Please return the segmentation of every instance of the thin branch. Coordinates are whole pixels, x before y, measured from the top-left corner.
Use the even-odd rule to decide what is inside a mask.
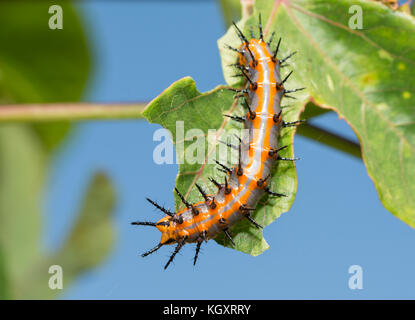
[[[63,121],[98,120],[137,119],[143,119],[142,113],[147,103],[122,103],[118,104],[78,103],[52,103],[50,104],[26,104],[0,105],[0,123],[19,122],[40,122]],[[334,133],[307,123],[300,126],[297,130],[299,134],[323,144],[327,145],[361,159],[361,152],[359,144]]]
[[[138,119],[143,118],[142,113],[146,105],[145,103],[122,103],[118,104],[76,103],[53,103],[49,104],[22,104],[0,105],[0,123],[13,122],[37,122],[60,121],[98,120],[103,120],[107,119],[111,120],[122,119]]]
[[[311,124],[307,123],[303,124],[297,128],[297,133],[322,144],[330,146],[336,149],[344,152],[361,159],[361,149],[360,144],[341,136],[321,128]]]

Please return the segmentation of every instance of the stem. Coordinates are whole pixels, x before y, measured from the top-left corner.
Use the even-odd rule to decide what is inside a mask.
[[[96,103],[53,103],[51,104],[28,104],[0,105],[0,123],[17,122],[41,122],[64,121],[96,120],[137,119],[143,119],[142,113],[147,103],[98,104]],[[361,159],[361,154],[360,145],[346,138],[310,124],[303,124],[297,128],[297,132],[301,135],[318,142],[327,145]]]
[[[297,133],[322,144],[327,145],[361,159],[361,149],[360,144],[336,134],[326,130],[310,124],[303,124],[297,128]]]
[[[131,103],[109,104],[85,103],[54,103],[50,104],[26,104],[4,105],[0,105],[0,123],[13,122],[37,122],[60,121],[95,120],[112,119],[110,120],[121,119],[138,119],[143,118],[142,113],[146,105],[145,103]]]

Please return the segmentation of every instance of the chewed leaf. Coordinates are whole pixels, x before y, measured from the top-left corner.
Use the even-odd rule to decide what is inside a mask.
[[[222,114],[240,114],[243,109],[234,99],[234,93],[227,90],[223,87],[219,87],[209,92],[203,94],[197,91],[194,81],[190,78],[184,78],[174,83],[159,96],[151,102],[143,114],[151,122],[160,124],[171,132],[173,141],[175,143],[178,160],[182,162],[179,166],[179,173],[177,177],[176,186],[185,196],[188,201],[196,202],[202,199],[194,184],[199,183],[208,193],[215,194],[217,189],[207,178],[212,177],[222,183],[224,177],[213,160],[220,160],[230,166],[234,158],[225,145],[218,142],[231,140],[234,132],[239,131],[242,127]],[[261,224],[267,225],[277,218],[281,213],[287,211],[293,202],[296,191],[296,171],[293,163],[281,161],[274,171],[271,179],[271,186],[277,191],[288,195],[287,197],[275,199],[265,197],[258,206],[258,210],[252,214]],[[259,254],[269,247],[262,237],[262,233],[244,221],[240,221],[231,231],[236,244],[235,249],[254,255]],[[290,146],[285,151],[284,156],[292,157],[293,153],[292,147],[294,130],[288,128],[283,130],[280,143]],[[296,120],[301,108],[301,104],[284,109],[284,116],[286,121]],[[203,156],[200,163],[193,152],[197,139],[203,139]],[[179,198],[175,195],[176,210],[182,209],[183,205]],[[224,246],[229,244],[222,237],[217,237],[216,241]],[[189,134],[190,129],[198,129]]]
[[[378,2],[361,0],[357,1],[340,0],[331,2],[320,0],[296,0],[294,1],[256,1],[256,12],[261,12],[269,30],[276,30],[283,39],[281,46],[283,52],[287,50],[286,44],[299,52],[292,63],[297,79],[301,80],[316,103],[334,110],[349,123],[359,138],[362,148],[362,155],[369,174],[373,181],[383,204],[387,209],[409,225],[415,227],[415,84],[413,75],[415,64],[415,18],[407,14],[398,12]],[[363,29],[354,26],[357,11],[349,12],[352,4],[361,7],[363,15]]]
[[[186,199],[193,202],[201,200],[197,191],[194,187],[194,183],[202,177],[207,177],[214,172],[213,168],[217,165],[212,161],[207,163],[207,156],[213,156],[212,152],[216,151],[217,141],[208,141],[216,139],[217,130],[223,130],[224,123],[230,122],[228,118],[224,118],[223,114],[227,112],[233,106],[233,93],[223,87],[219,87],[209,92],[202,94],[196,88],[194,81],[189,76],[174,83],[159,96],[150,103],[143,114],[149,122],[161,124],[166,129],[170,131],[175,145],[178,161],[183,163],[179,165],[179,172],[176,187],[184,194]],[[195,137],[204,140],[201,142],[203,147],[201,159],[193,159],[192,155],[186,156],[186,152],[197,141],[193,141]],[[175,205],[177,211],[182,204],[176,194],[175,196]],[[189,135],[190,130],[193,130],[194,134]],[[184,138],[188,134],[187,140]],[[210,191],[213,193],[213,187]]]

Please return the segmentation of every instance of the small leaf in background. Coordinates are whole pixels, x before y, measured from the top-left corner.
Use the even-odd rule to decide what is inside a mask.
[[[151,123],[158,123],[172,132],[173,141],[176,142],[177,135],[176,128],[176,121],[184,121],[184,133],[193,128],[201,129],[207,138],[209,129],[216,129],[219,136],[218,140],[223,140],[222,135],[226,130],[238,128],[235,124],[230,122],[228,118],[223,117],[224,113],[236,111],[241,113],[242,107],[234,102],[233,93],[220,87],[203,94],[197,91],[194,81],[190,78],[183,78],[173,84],[149,104],[143,114]],[[217,141],[206,141],[205,146],[205,158],[203,163],[190,164],[184,156],[188,147],[193,144],[194,140],[184,141],[183,151],[176,143],[176,149],[180,150],[178,156],[185,163],[179,165],[179,171],[176,182],[176,186],[185,196],[188,201],[195,202],[202,200],[200,195],[195,187],[196,182],[201,185],[212,194],[216,193],[216,188],[207,178],[212,177],[223,182],[223,175],[218,173],[217,165],[209,163],[207,156],[217,154],[221,156]],[[258,206],[258,210],[253,214],[255,219],[263,225],[267,225],[277,218],[283,212],[287,211],[295,198],[296,188],[296,172],[294,164],[290,162],[280,162],[273,172],[271,180],[271,185],[278,188],[278,192],[286,193],[289,197],[277,199],[264,198]],[[254,255],[258,255],[269,247],[262,236],[262,232],[245,221],[241,221],[231,231],[236,244],[235,249]],[[292,148],[294,128],[283,130],[280,140],[281,145],[287,145],[291,146],[287,152],[287,157],[292,156],[293,152]],[[284,116],[286,121],[297,120],[302,104],[284,109]],[[176,194],[175,197],[176,210],[182,209],[182,204]],[[223,245],[228,245],[222,236],[218,236],[216,241]]]
[[[297,0],[288,2],[258,1],[256,3],[256,15],[261,12],[267,28],[278,31],[278,36],[283,36],[283,51],[298,50],[298,54],[293,65],[297,79],[301,79],[318,105],[329,106],[349,123],[358,136],[363,149],[363,158],[369,174],[373,181],[383,204],[387,209],[408,224],[415,228],[415,94],[415,84],[413,74],[415,63],[415,19],[410,15],[394,11],[379,3],[364,0],[356,1],[341,0],[333,2],[318,0]],[[352,30],[347,26],[350,18],[349,9],[352,4],[360,5],[363,10],[364,30]]]
[[[80,274],[97,265],[105,259],[112,248],[115,237],[113,218],[113,213],[115,205],[115,192],[108,178],[103,173],[98,173],[92,179],[83,203],[81,211],[67,240],[61,249],[54,253],[44,253],[41,259],[30,261],[25,266],[24,274],[19,276],[16,283],[12,283],[18,290],[13,298],[28,299],[50,299],[62,292],[58,290],[51,290],[48,286],[49,279],[52,275],[48,273],[49,267],[53,265],[58,265],[62,267],[63,273],[63,289],[69,287],[76,277]]]
[[[116,196],[115,191],[110,181],[106,175],[102,173],[98,173],[93,178],[84,200],[84,204],[69,238],[63,247],[55,256],[53,260],[58,264],[62,266],[65,273],[65,284],[72,282],[75,277],[80,273],[100,264],[108,255],[112,248],[116,237],[114,227],[113,215],[116,202]]]

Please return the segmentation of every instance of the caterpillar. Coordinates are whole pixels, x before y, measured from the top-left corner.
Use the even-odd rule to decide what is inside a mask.
[[[288,146],[278,146],[278,138],[282,128],[296,126],[304,120],[285,122],[282,118],[281,100],[285,97],[292,98],[289,94],[306,88],[301,88],[290,90],[285,89],[284,85],[294,71],[289,72],[283,79],[280,74],[280,69],[284,64],[295,52],[280,60],[277,57],[281,41],[280,37],[274,50],[270,50],[275,31],[267,42],[265,41],[261,22],[261,15],[259,15],[258,27],[259,38],[254,37],[252,28],[250,41],[233,21],[235,31],[242,43],[238,49],[227,45],[227,49],[235,51],[238,56],[238,61],[232,65],[240,71],[240,76],[247,78],[243,89],[228,88],[236,93],[235,97],[244,99],[247,111],[244,117],[225,115],[236,121],[242,122],[248,130],[247,136],[240,140],[238,145],[227,145],[238,150],[238,163],[232,168],[216,161],[222,171],[226,173],[225,180],[222,184],[210,177],[210,181],[218,188],[217,194],[207,194],[200,185],[196,184],[197,188],[204,200],[193,204],[188,202],[176,187],[175,191],[186,208],[178,212],[172,212],[148,198],[146,200],[166,215],[157,222],[147,222],[135,221],[130,224],[156,227],[161,233],[161,240],[155,247],[141,255],[145,257],[159,250],[162,246],[176,244],[175,248],[163,269],[167,268],[184,245],[188,243],[197,243],[193,262],[195,266],[202,243],[214,238],[222,233],[235,245],[230,232],[231,227],[243,219],[248,219],[256,228],[263,228],[251,215],[261,197],[267,193],[271,196],[282,197],[287,195],[270,190],[269,180],[274,163],[279,160],[292,161],[297,159],[281,157],[279,152]]]

